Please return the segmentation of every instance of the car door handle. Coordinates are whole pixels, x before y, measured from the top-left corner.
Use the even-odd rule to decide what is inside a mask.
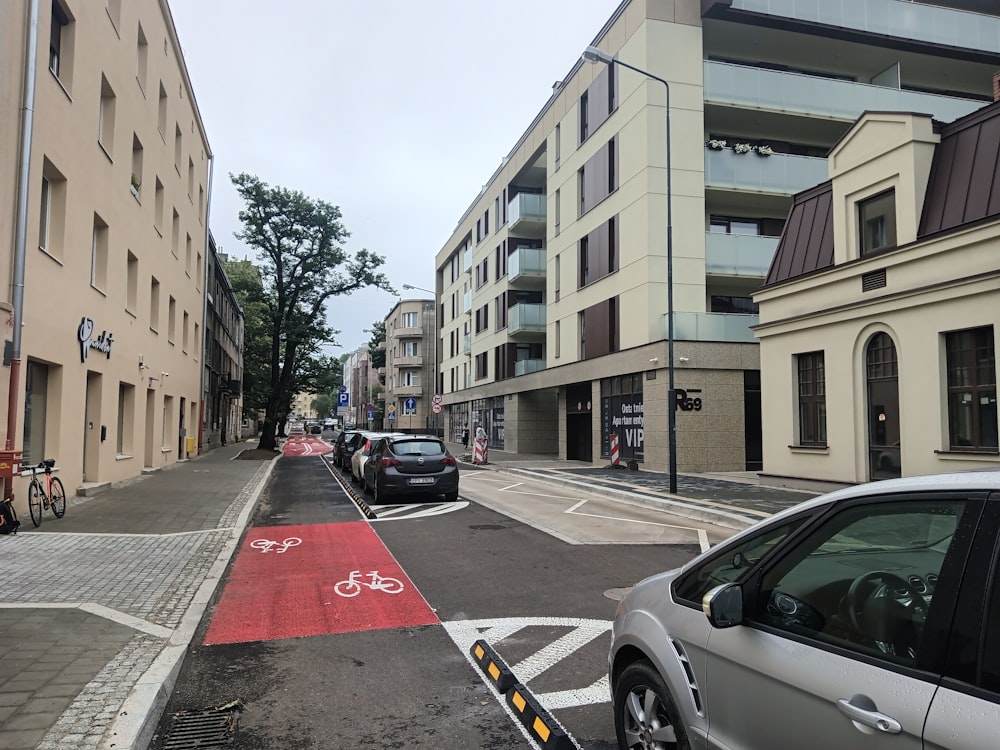
[[[856,695],[849,699],[838,699],[838,708],[853,721],[885,733],[897,734],[903,731],[900,723],[894,719],[878,711],[873,701],[865,695]]]

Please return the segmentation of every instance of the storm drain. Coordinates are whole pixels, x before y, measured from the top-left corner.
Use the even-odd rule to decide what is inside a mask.
[[[231,744],[237,727],[239,713],[243,707],[241,702],[236,701],[221,707],[192,712],[180,712],[174,715],[172,724],[161,750],[182,750],[220,748]]]

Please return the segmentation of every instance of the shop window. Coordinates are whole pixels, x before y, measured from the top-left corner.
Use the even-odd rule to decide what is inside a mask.
[[[118,407],[117,439],[116,450],[120,457],[132,454],[133,440],[133,428],[135,421],[135,387],[131,384],[123,382],[119,384]]]
[[[37,464],[45,458],[46,445],[45,441],[48,400],[49,367],[41,363],[29,360],[26,367],[23,443],[23,455],[22,466]]]

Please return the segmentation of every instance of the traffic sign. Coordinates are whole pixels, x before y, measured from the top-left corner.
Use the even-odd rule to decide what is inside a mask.
[[[441,413],[442,409],[442,405],[439,403],[434,403],[432,406],[432,410],[434,414],[438,414]]]
[[[338,395],[338,406],[348,406],[350,402],[350,394],[345,390],[341,390]]]
[[[346,384],[341,384],[339,388],[339,392],[342,393],[347,392],[348,388]]]
[[[404,404],[404,414],[408,414],[410,415],[415,414],[416,410],[416,398],[410,397],[405,399]]]
[[[438,405],[436,404],[441,404],[443,400],[443,396],[440,394],[435,394],[432,398],[432,403]]]
[[[388,404],[386,407],[387,414],[389,417],[394,419],[396,414],[397,408],[395,404]]]

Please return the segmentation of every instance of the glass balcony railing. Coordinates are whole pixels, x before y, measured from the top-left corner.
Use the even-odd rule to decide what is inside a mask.
[[[706,274],[747,277],[765,277],[769,269],[780,238],[748,235],[708,233],[706,237]]]
[[[688,341],[710,341],[735,343],[744,342],[754,343],[758,341],[749,327],[759,324],[759,315],[725,313],[674,312],[674,339]],[[667,339],[667,316],[663,315],[663,336]]]
[[[527,359],[525,360],[520,360],[515,362],[515,376],[519,376],[543,370],[545,369],[546,363],[544,359]]]
[[[521,222],[545,223],[547,207],[545,194],[520,193],[509,202],[508,209],[508,226],[511,231]]]
[[[942,121],[949,122],[981,108],[986,102],[897,89],[801,74],[776,71],[713,61],[704,61],[705,102],[811,115],[840,118],[853,121],[866,110],[916,112],[929,114]]]
[[[791,195],[816,185],[828,179],[828,167],[826,158],[809,157],[783,154],[764,156],[754,153],[739,154],[729,147],[717,150],[705,146],[705,187],[711,189],[742,190]]]
[[[512,282],[520,277],[530,277],[535,278],[544,277],[546,273],[546,254],[544,248],[518,248],[508,256],[508,277]]]
[[[508,312],[507,329],[509,334],[524,332],[544,332],[546,324],[546,312],[544,304],[536,303],[519,303],[509,308]]]
[[[472,350],[472,334],[464,334],[463,337],[462,353],[466,355],[470,354]]]
[[[463,300],[463,312],[467,313],[471,311],[472,307],[472,291],[470,290],[465,292]]]
[[[776,16],[870,33],[992,53],[1000,53],[1000,18],[930,5],[896,0],[732,0],[732,10]]]
[[[467,272],[471,270],[473,261],[473,251],[471,247],[465,251],[463,258],[463,271]]]

